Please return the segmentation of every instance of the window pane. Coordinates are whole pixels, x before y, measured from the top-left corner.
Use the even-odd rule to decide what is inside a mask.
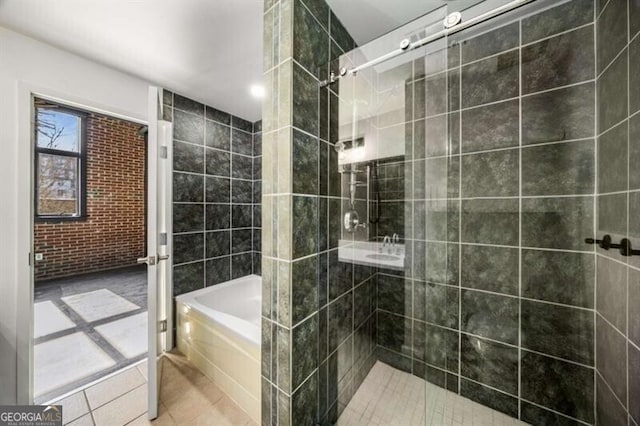
[[[38,206],[38,215],[52,216],[75,216],[79,215],[79,205],[78,201],[79,183],[79,158],[44,154],[39,154],[38,157]]]
[[[81,118],[75,115],[67,113],[50,108],[37,108],[37,117],[36,124],[37,128],[36,137],[38,147],[63,150],[75,152],[79,152],[80,146],[80,142]]]

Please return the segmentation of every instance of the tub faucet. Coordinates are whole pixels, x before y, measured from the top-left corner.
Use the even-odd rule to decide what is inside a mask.
[[[392,248],[395,249],[396,255],[399,251],[399,247],[396,246],[399,245],[399,235],[396,233],[394,233],[391,240]]]
[[[391,239],[387,234],[385,237],[384,235],[382,249],[383,249],[389,245],[391,244]]]

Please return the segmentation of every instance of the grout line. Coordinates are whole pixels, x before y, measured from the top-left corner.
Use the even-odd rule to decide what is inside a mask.
[[[595,195],[598,197],[614,195],[626,195],[629,193],[635,193],[639,191],[637,190],[623,190],[619,191],[605,192],[600,192]]]
[[[481,386],[511,397],[517,400],[518,396],[490,385],[481,382],[465,376],[463,379],[470,382],[477,384]],[[485,407],[492,408],[485,405]],[[480,403],[476,401],[475,401],[473,402]],[[485,404],[480,404],[483,405]]]
[[[462,286],[461,288],[462,278],[462,214],[458,214],[458,230],[457,234],[458,252],[458,284],[460,287],[458,291],[458,317],[457,322],[458,330],[462,330]],[[458,332],[458,361],[457,394],[461,394],[462,360],[461,361],[462,343],[462,333]],[[458,69],[460,70],[459,99],[459,108],[462,109],[462,103],[463,95],[462,90],[463,84],[462,61],[462,44],[458,43]],[[463,111],[460,110],[458,117],[458,133],[457,137],[458,143],[458,154],[461,155],[463,151]],[[458,197],[462,196],[462,161],[460,161],[458,167]],[[460,199],[457,203],[459,213],[462,209],[462,202]],[[449,63],[447,54],[447,68]]]
[[[461,112],[462,113],[472,110],[496,105],[513,101],[518,101],[519,97],[517,96],[512,97],[475,105],[464,107],[443,113],[428,115],[412,120],[415,122],[424,121],[430,119]],[[539,91],[527,93],[522,95],[523,98],[527,98],[552,92],[590,84],[595,84],[597,79],[594,78],[584,80],[561,86],[558,86]],[[397,127],[408,122],[398,122],[386,127]],[[517,49],[511,49],[514,51]]]
[[[640,31],[638,31],[628,42],[628,46],[629,46],[637,40],[640,36]],[[630,13],[628,13],[628,16],[630,20]],[[629,33],[631,29],[629,23]],[[630,38],[630,35],[629,36]]]
[[[147,387],[148,383],[146,379],[145,379],[144,383],[141,384],[123,393],[116,396],[112,399],[106,402],[92,410],[92,414],[99,409],[104,407],[109,404],[113,402],[117,399],[121,398],[133,392],[142,387]],[[135,418],[129,421],[129,422],[135,419]]]
[[[522,146],[515,144],[510,146],[498,147],[490,149],[485,149],[466,151],[462,151],[459,153],[451,153],[442,155],[428,156],[424,158],[418,158],[400,161],[393,164],[398,164],[417,163],[431,160],[455,158],[465,156],[477,154],[491,153],[501,151],[520,149],[526,149],[560,144],[581,142],[586,143],[594,140],[594,136],[586,137],[571,139],[539,142],[522,144]],[[626,119],[618,123],[619,125],[626,120]],[[405,124],[411,124],[411,122],[406,122]],[[457,114],[457,112],[450,115]]]
[[[603,136],[612,131],[618,127],[624,124],[632,117],[627,116],[618,122],[613,124],[608,128],[602,132],[598,134],[597,135],[598,138]]]
[[[609,383],[605,378],[600,372],[601,371],[596,370],[595,372],[596,376],[600,377],[601,381],[605,384],[609,391],[611,395],[612,395],[623,410],[625,414],[625,417],[629,417],[629,415],[627,407],[619,398],[617,394]]]
[[[203,118],[205,125],[204,127],[206,128],[206,121],[211,122],[229,128],[230,130],[234,130],[242,132],[246,134],[251,134],[253,133],[240,128],[236,127],[231,124],[227,124],[216,120],[207,118],[205,110],[203,110],[202,118]],[[179,108],[172,105],[163,104],[163,106],[171,107],[172,112],[177,111],[188,114],[194,116],[198,117],[201,115],[198,113],[196,113]],[[199,146],[206,146],[206,144],[202,144]],[[241,117],[237,117],[243,120]],[[225,111],[217,110],[223,112]],[[186,142],[185,140],[181,142]]]
[[[508,347],[512,349],[517,349],[557,360],[589,369],[594,369],[595,367],[591,365],[571,360],[554,355],[538,351],[524,347],[520,347],[516,344],[510,343],[479,335],[461,329],[459,330],[428,321],[418,320],[420,319],[414,319],[414,321],[420,322],[433,327],[437,327],[452,332],[462,334]],[[403,315],[382,309],[378,309],[379,312],[400,317],[404,319],[410,319]],[[406,357],[413,358],[413,356],[394,351]],[[388,348],[384,349],[393,350]]]
[[[106,380],[116,376],[121,373],[131,368],[135,368],[146,360],[146,357],[131,364],[125,366],[109,374],[99,378],[91,382],[56,397],[55,398],[43,403],[42,405],[51,405],[57,403],[66,398],[79,392],[84,392],[85,390]],[[89,406],[88,401],[87,402],[87,406]]]
[[[519,209],[518,222],[519,227],[518,234],[518,296],[518,369],[517,375],[518,419],[522,419],[522,404],[521,400],[522,390],[522,298],[522,230],[523,216],[522,195],[523,191],[522,170],[522,158],[523,124],[522,109],[523,80],[522,57],[522,19],[518,22],[519,34],[518,32],[519,41],[519,62],[518,66],[519,74],[519,86],[518,127],[520,147],[518,151],[518,191],[519,189],[518,197]]]
[[[232,151],[230,146],[230,150],[227,150],[217,147],[206,145],[206,125],[204,131],[205,143],[201,144],[180,139],[174,137],[172,142],[178,142],[182,144],[205,149],[232,155],[238,155],[244,157],[250,158],[257,157],[251,155],[238,152]]]
[[[594,12],[596,16],[596,21],[600,19],[604,13],[607,7],[611,2],[610,0],[606,0],[606,1],[599,14],[595,6],[594,8]]]
[[[196,176],[205,178],[212,177],[219,179],[234,180],[246,182],[254,182],[250,179],[233,177],[228,176],[205,174],[175,169],[174,168],[173,173]],[[175,202],[178,203],[185,203],[200,204],[204,203],[215,204],[237,204],[233,202],[233,201],[229,203],[211,202],[204,201],[200,202],[196,201],[189,201],[185,202]],[[203,192],[204,200],[206,200],[206,184]],[[240,204],[254,204],[252,203],[237,203]]]
[[[92,422],[93,425],[96,425],[97,424],[95,419],[93,411],[89,411],[88,415],[89,414],[90,415]]]
[[[613,65],[628,49],[629,45],[627,43],[624,48],[619,52],[616,55],[603,69],[599,74],[596,74],[596,80],[597,80],[601,79],[608,70],[613,67]]]
[[[96,424],[95,419],[93,413],[93,409],[92,411],[91,406],[89,403],[88,398],[84,389],[81,391],[88,409],[89,409],[88,415],[89,414],[94,425]],[[85,415],[78,417],[79,418],[83,417]],[[70,420],[72,421],[76,420],[75,418],[74,420]]]
[[[424,202],[431,205],[436,205],[439,203],[459,201],[468,201],[481,200],[490,201],[494,200],[499,201],[514,201],[520,198],[516,195],[512,195],[508,196],[473,197],[437,198],[421,198],[415,199],[407,198],[403,201],[418,203],[416,202]],[[593,193],[586,193],[584,194],[550,195],[522,196],[523,199],[536,200],[558,199],[579,198],[595,198]],[[382,203],[395,204],[400,203],[404,200],[391,200],[387,201],[382,201]],[[626,191],[617,191],[619,192],[604,193],[601,195],[607,195],[626,194]],[[640,190],[633,190],[632,192],[640,192]],[[481,243],[485,245],[496,245],[494,244],[487,244]],[[445,240],[432,240],[435,241],[447,241]],[[414,240],[411,238],[405,238],[408,240]]]
[[[290,396],[292,396],[316,373],[319,369],[319,367],[316,367],[295,389],[291,392]]]
[[[630,40],[631,24],[631,2],[627,1],[627,23],[626,48],[621,52],[626,52],[627,70],[627,110],[626,114],[627,118],[627,124],[626,128],[627,134],[627,165],[626,176],[627,180],[626,209],[626,237],[630,239],[630,212],[631,208],[630,205],[631,197],[629,192],[631,183],[630,165],[631,149],[631,121],[629,117],[631,110],[631,79],[630,75],[631,71],[631,44]],[[627,418],[631,417],[629,412],[630,410],[630,391],[629,368],[629,305],[630,267],[625,268],[626,275],[625,298],[625,333],[624,337],[625,345],[625,351],[624,358],[625,358],[626,400],[624,406]],[[632,263],[628,259],[626,263]]]
[[[497,58],[503,55],[513,53],[520,49],[517,44],[516,46],[488,55],[472,61],[462,63],[461,59],[460,68],[461,70],[469,66],[477,64],[482,62],[486,60]],[[510,23],[503,26],[512,25],[514,23]],[[493,29],[484,34],[490,33]],[[439,74],[434,74],[435,77]],[[476,36],[472,37],[476,39]],[[460,50],[462,53],[462,48]]]
[[[596,316],[601,319],[611,327],[618,334],[626,340],[632,345],[639,349],[631,340],[627,339],[626,334],[622,331],[609,320],[601,313],[596,311]]]
[[[559,415],[563,417],[580,423],[584,425],[591,426],[591,424],[573,417],[567,415],[548,407],[539,404],[529,400],[525,398],[522,398],[522,400],[531,405],[541,408],[545,410]]]
[[[566,35],[566,34],[592,26],[594,26],[594,32],[595,30],[595,25],[594,21],[589,21],[588,23],[566,30],[535,40],[531,42],[526,43],[522,43],[521,39],[521,47],[529,47],[543,41],[548,41],[558,36]],[[522,36],[519,37],[522,39]],[[595,50],[595,44],[594,47]]]
[[[581,86],[591,85],[595,85],[597,78],[592,78],[561,86],[558,86],[536,92],[532,92],[524,94],[522,94],[522,98],[529,98],[538,95],[546,94],[551,92],[563,90]]]
[[[480,288],[468,287],[460,285],[455,285],[444,283],[440,283],[416,279],[404,278],[409,279],[415,282],[423,283],[429,285],[449,288],[452,289],[459,288],[462,290],[480,293],[512,299],[521,299],[528,302],[535,303],[539,303],[561,307],[574,309],[582,311],[592,311],[596,308],[591,308],[575,305],[566,304],[557,302],[521,296],[482,289]],[[401,314],[395,313],[398,315],[403,315]]]
[[[564,249],[560,249],[544,247],[523,246],[520,248],[533,251],[539,251],[558,252],[565,253],[588,254],[594,254],[594,250],[589,251],[585,250]],[[460,244],[468,246],[488,247],[497,248],[510,248],[517,249],[521,247],[514,245],[491,244],[489,243],[479,243],[462,241]],[[437,243],[445,244],[447,243],[451,244],[458,243],[455,241],[433,240],[426,240],[406,239],[406,241],[411,242],[418,241],[416,242]]]

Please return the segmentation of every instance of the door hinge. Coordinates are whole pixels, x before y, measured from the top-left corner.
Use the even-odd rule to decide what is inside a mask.
[[[166,332],[167,330],[167,320],[160,320],[158,324],[158,328],[159,332]]]
[[[167,159],[168,157],[168,150],[166,146],[161,146],[160,149],[160,157],[164,159]]]

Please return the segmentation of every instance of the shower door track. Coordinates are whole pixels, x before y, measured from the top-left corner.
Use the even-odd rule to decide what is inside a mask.
[[[402,40],[399,48],[351,69],[340,69],[340,75],[333,78],[339,78],[348,75],[355,75],[362,70],[389,60],[404,53],[424,46],[430,43],[453,34],[490,19],[513,10],[535,0],[515,0],[511,2],[474,17],[466,21],[463,21],[449,28],[446,28],[439,32],[423,38],[412,43],[407,39]]]

